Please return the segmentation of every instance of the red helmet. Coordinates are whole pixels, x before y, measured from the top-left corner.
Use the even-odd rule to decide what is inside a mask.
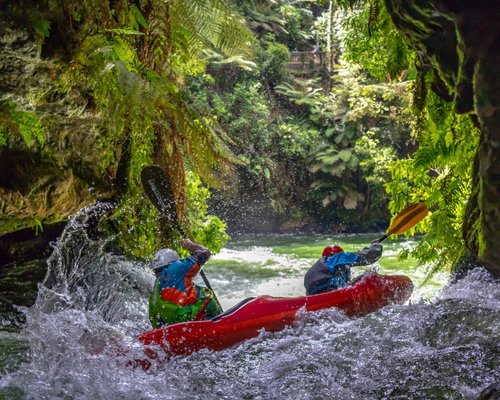
[[[330,245],[332,246],[327,246],[323,251],[322,256],[325,257],[329,257],[335,254],[336,254],[340,253],[344,251],[340,246],[334,245]]]

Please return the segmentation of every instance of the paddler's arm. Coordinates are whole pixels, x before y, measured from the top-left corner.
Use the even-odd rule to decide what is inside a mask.
[[[353,262],[353,266],[362,266],[371,264],[377,261],[381,257],[382,251],[382,245],[378,241],[374,241],[368,246],[355,253],[360,257],[360,260],[354,263]]]
[[[211,255],[210,250],[201,245],[194,242],[186,238],[183,238],[180,243],[182,247],[189,251],[198,263],[201,266],[207,262]]]

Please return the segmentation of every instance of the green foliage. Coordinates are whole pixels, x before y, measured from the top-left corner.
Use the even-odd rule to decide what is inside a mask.
[[[51,25],[50,21],[49,21],[45,19],[38,19],[34,21],[33,26],[35,33],[39,38],[43,40],[44,39],[50,36],[50,26]]]
[[[175,35],[181,35],[190,40],[183,42],[183,50],[195,57],[202,45],[206,46],[209,44],[230,56],[241,54],[251,55],[250,46],[253,40],[251,33],[246,27],[243,19],[229,2],[225,0],[178,0],[173,3],[171,10],[172,16],[170,22],[172,30]],[[166,11],[170,7],[166,4],[166,9],[159,8],[160,12]]]
[[[268,40],[263,42],[257,51],[257,59],[260,71],[261,81],[267,83],[272,88],[288,79],[289,75],[286,63],[290,60],[289,52],[286,46],[282,44],[274,42],[273,38],[268,38]]]
[[[278,7],[278,13],[283,17],[285,31],[277,32],[277,38],[290,49],[294,50],[306,46],[308,41],[312,37],[309,29],[313,21],[313,15],[311,10],[301,7],[299,3],[290,1],[286,1]]]
[[[270,179],[269,160],[264,151],[271,145],[274,128],[270,116],[269,106],[262,93],[262,85],[254,80],[245,80],[236,84],[231,93],[224,93],[220,95],[214,94],[212,100],[213,107],[218,116],[219,121],[228,134],[234,141],[232,147],[241,163],[247,166],[248,170],[257,182],[264,182]]]
[[[323,95],[323,91],[318,86],[318,79],[303,80],[301,79],[295,79],[293,83],[294,84],[285,82],[279,85],[275,88],[277,93],[284,95],[294,103],[298,108],[298,109],[309,114],[313,107],[317,106],[319,100]]]
[[[226,57],[222,54],[209,50],[204,50],[205,59],[210,65],[215,66],[222,66],[220,67],[229,66],[235,66],[243,70],[248,71],[254,71],[257,67],[255,63],[239,55],[228,57]],[[209,75],[205,75],[206,78]]]
[[[217,120],[232,141],[229,145],[240,161],[240,176],[241,186],[247,195],[252,193],[258,196],[269,196],[272,205],[277,212],[302,218],[304,211],[299,210],[304,201],[303,186],[308,174],[304,167],[309,149],[314,145],[318,131],[302,124],[299,117],[292,115],[288,116],[268,97],[269,91],[267,86],[259,82],[259,77],[253,73],[240,72],[226,66],[222,68],[211,68],[211,77],[203,76],[190,82],[191,92],[196,94],[200,104],[208,105],[217,116]],[[230,79],[234,79],[234,84],[223,85]],[[231,190],[238,190],[236,185]]]
[[[188,170],[186,183],[187,205],[187,211],[186,216],[188,221],[190,221],[190,231],[195,241],[202,244],[210,249],[214,255],[218,253],[230,238],[226,233],[226,225],[216,216],[208,214],[208,209],[207,202],[210,197],[210,192],[208,188],[204,186],[198,176]]]
[[[278,5],[269,4],[261,9],[257,3],[242,5],[261,38],[256,61],[260,74],[236,72],[234,68],[224,67],[210,68],[212,79],[197,80],[191,88],[201,103],[209,106],[228,135],[235,142],[230,146],[245,166],[240,178],[245,180],[245,189],[251,188],[269,196],[276,211],[293,218],[303,219],[307,212],[323,222],[344,220],[358,227],[367,227],[387,220],[388,216],[386,209],[387,197],[382,186],[388,179],[387,163],[395,157],[394,145],[402,155],[410,145],[409,128],[412,118],[408,116],[410,93],[406,84],[379,84],[360,68],[342,61],[334,70],[330,93],[325,93],[324,84],[319,77],[294,78],[288,73],[285,54],[289,52],[283,44],[290,46],[292,36],[306,48],[313,45],[305,41],[314,22],[312,15],[294,3],[284,1]],[[287,32],[264,25],[273,10],[280,10]],[[346,16],[337,10],[336,26],[341,27]],[[339,52],[343,45],[343,36],[339,33],[337,39]],[[292,34],[293,29],[299,29],[299,19],[303,36]],[[318,25],[316,34],[324,40],[320,33],[326,27]],[[307,19],[308,31],[302,24]]]
[[[430,94],[427,105],[420,120],[420,124],[416,125],[414,134],[419,136],[420,147],[411,157],[395,162],[391,167],[392,181],[386,185],[391,198],[390,208],[393,213],[400,211],[407,203],[423,199],[432,211],[431,215],[406,235],[412,235],[416,232],[426,233],[411,255],[417,258],[423,265],[430,265],[429,274],[441,270],[450,271],[464,253],[465,247],[462,235],[462,225],[466,204],[471,192],[471,179],[473,160],[478,144],[479,132],[468,115],[458,115],[453,112],[454,104],[444,102],[434,94]]]
[[[404,114],[410,107],[410,94],[402,84],[383,85],[379,84],[370,84],[365,75],[357,68],[343,63],[336,73],[330,94],[325,96],[316,86],[316,80],[302,81],[295,87],[284,84],[277,87],[277,91],[286,96],[309,115],[306,124],[318,132],[317,139],[308,152],[308,167],[314,177],[309,194],[310,206],[319,209],[323,208],[325,214],[349,219],[351,223],[368,226],[385,220],[386,216],[384,212],[386,199],[382,184],[388,179],[388,162],[396,156],[391,147],[396,143],[404,148],[408,139],[403,134],[408,131],[409,118]],[[347,213],[342,210],[357,210],[358,214]]]
[[[273,0],[254,1],[235,2],[239,9],[245,16],[249,26],[257,37],[261,38],[269,33],[276,35],[281,33],[285,34],[287,33],[285,27],[286,22],[280,12],[278,3]]]
[[[389,177],[389,165],[396,160],[396,152],[392,146],[385,145],[381,145],[376,132],[377,128],[373,128],[369,131],[357,141],[354,150],[360,159],[359,165],[361,170],[361,174],[369,184],[373,184],[373,189],[382,189]]]
[[[310,126],[296,123],[293,117],[288,117],[286,121],[282,122],[279,126],[278,137],[279,138],[278,142],[279,149],[286,155],[290,157],[294,157],[295,160],[301,160],[304,156],[310,154],[311,148],[315,146],[320,136],[320,132]]]
[[[36,143],[43,146],[45,142],[45,130],[38,117],[34,112],[19,111],[14,103],[7,101],[0,101],[0,146],[7,145],[9,137],[12,139],[19,135],[23,140],[26,146],[31,147],[35,145]]]
[[[252,36],[233,7],[224,0],[201,0],[151,1],[146,4],[124,0],[108,4],[101,4],[96,0],[91,0],[92,5],[70,0],[66,5],[69,13],[61,23],[70,33],[77,29],[73,68],[61,77],[56,90],[67,91],[77,79],[85,79],[83,86],[91,90],[102,117],[100,144],[103,173],[116,173],[118,161],[126,151],[130,153],[127,187],[121,201],[112,218],[120,233],[118,239],[124,248],[139,256],[146,256],[156,247],[155,241],[147,240],[159,236],[155,210],[144,203],[139,176],[142,168],[153,161],[177,166],[173,177],[180,192],[184,191],[184,162],[206,182],[215,183],[214,169],[228,164],[233,158],[220,136],[214,119],[195,106],[184,86],[185,77],[203,72],[207,61],[205,50],[217,50],[244,65],[251,54]],[[199,216],[206,222],[206,239],[216,248],[224,239],[220,230],[225,227],[216,219],[203,214]],[[205,196],[204,188],[196,186],[192,190],[200,190],[199,196]],[[131,143],[127,150],[123,143]]]
[[[348,149],[340,149],[332,147],[327,148],[315,154],[315,161],[310,168],[312,172],[316,172],[320,171],[335,177],[341,177],[348,170],[352,170],[357,168],[359,163],[358,157]],[[328,203],[324,205],[330,204]]]
[[[361,8],[357,8],[347,14],[347,18],[342,22],[347,32],[345,39],[345,52],[344,57],[348,61],[360,64],[370,75],[379,80],[395,79],[408,69],[415,57],[413,51],[409,49],[405,42],[393,24],[383,2],[377,1],[373,2],[365,2]]]

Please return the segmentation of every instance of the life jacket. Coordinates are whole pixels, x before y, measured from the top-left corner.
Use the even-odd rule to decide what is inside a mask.
[[[173,302],[162,299],[160,295],[160,280],[158,276],[155,282],[154,287],[149,299],[149,319],[153,327],[157,328],[163,325],[189,321],[199,319],[204,319],[204,312],[208,304],[214,297],[213,292],[207,288],[200,288],[200,293],[195,303],[183,306]]]
[[[349,252],[343,252],[327,257],[321,257],[311,268],[306,274],[304,281],[304,284],[306,288],[306,294],[309,295],[321,293],[342,288],[348,285],[351,275],[350,266],[361,259],[358,254]]]
[[[318,286],[323,284],[333,277],[326,264],[326,257],[321,257],[307,272],[304,278],[304,285],[306,289],[306,294],[309,295],[316,293],[316,289]]]

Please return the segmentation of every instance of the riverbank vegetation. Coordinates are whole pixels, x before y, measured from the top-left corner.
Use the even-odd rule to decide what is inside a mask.
[[[425,234],[412,254],[423,263],[451,270],[467,252],[462,226],[473,191],[473,164],[480,136],[479,124],[473,115],[456,113],[457,99],[442,94],[449,91],[436,71],[422,63],[410,41],[399,33],[384,2],[261,0],[243,2],[224,0],[128,1],[89,1],[7,2],[3,17],[10,29],[25,29],[39,51],[35,69],[43,67],[44,85],[38,84],[0,100],[0,151],[11,162],[26,162],[26,158],[12,156],[24,153],[48,166],[38,180],[29,182],[24,192],[1,181],[6,232],[31,225],[43,230],[43,224],[65,219],[83,205],[102,196],[117,204],[100,225],[101,234],[118,235],[121,248],[140,257],[148,256],[159,244],[176,240],[172,230],[157,221],[156,212],[142,194],[139,171],[153,162],[164,169],[172,182],[181,221],[193,236],[216,251],[227,241],[226,225],[234,232],[263,228],[276,231],[355,232],[385,229],[393,215],[409,203],[423,199],[433,212],[415,231]],[[69,168],[72,173],[63,180],[55,179],[56,185],[72,188],[62,208],[62,196],[54,197],[49,175]],[[36,205],[28,212],[16,203],[21,197]],[[84,118],[87,131],[72,129],[68,119],[76,126]],[[469,229],[478,237],[479,224],[474,221]]]

